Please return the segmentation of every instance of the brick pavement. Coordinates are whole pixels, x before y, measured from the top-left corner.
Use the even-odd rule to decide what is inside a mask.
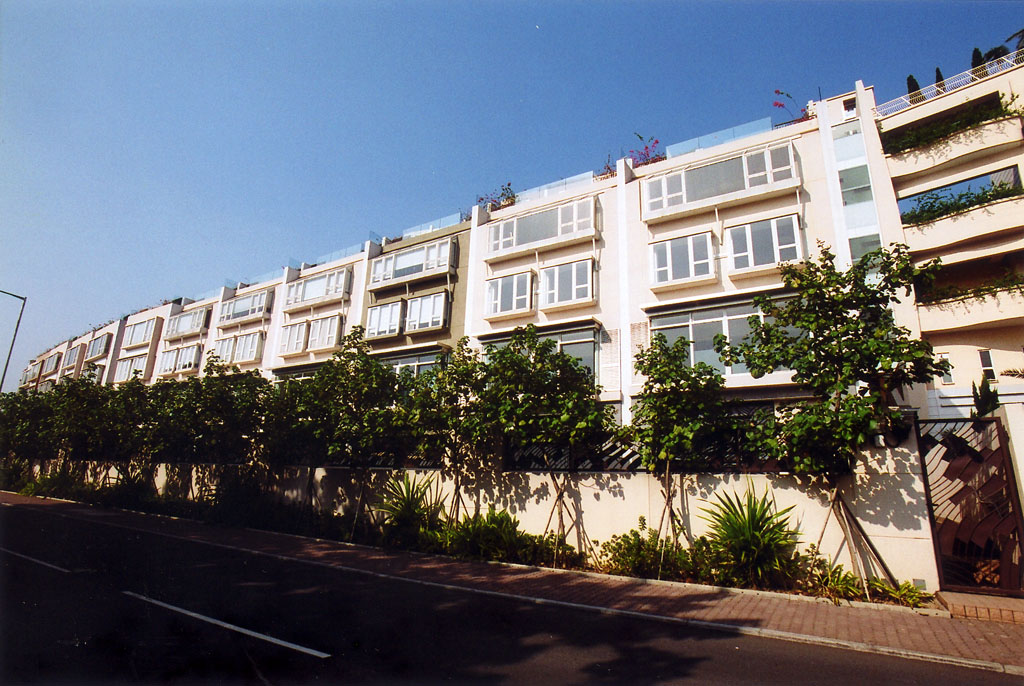
[[[596,574],[454,560],[443,557],[391,551],[276,533],[211,526],[188,520],[101,509],[73,503],[0,493],[0,503],[46,509],[56,514],[193,541],[426,584],[464,589],[472,592],[514,596],[537,602],[621,612],[709,628],[923,659],[951,662],[1024,675],[1024,625],[919,613],[903,608],[836,605],[823,599],[668,582],[649,581]]]

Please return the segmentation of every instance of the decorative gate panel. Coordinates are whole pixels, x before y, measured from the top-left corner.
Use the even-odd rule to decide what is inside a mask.
[[[1024,595],[1024,531],[1017,485],[1003,427],[997,418],[951,420],[922,420],[918,422],[919,444],[927,479],[928,499],[943,588],[953,590]]]

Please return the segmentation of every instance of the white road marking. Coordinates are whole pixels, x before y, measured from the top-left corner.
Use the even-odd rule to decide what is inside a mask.
[[[206,616],[129,591],[121,591],[126,595],[187,616],[245,635],[323,659],[331,657],[330,654],[319,651],[282,640]]]
[[[9,554],[58,571],[65,573],[69,573],[72,571],[26,555],[15,552],[5,548],[0,548],[0,550]]]

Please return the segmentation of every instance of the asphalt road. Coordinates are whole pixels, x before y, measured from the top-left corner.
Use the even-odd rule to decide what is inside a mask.
[[[781,641],[698,630],[667,623],[536,604],[385,579],[205,545],[11,506],[0,507],[0,642],[0,683],[19,683],[347,683],[486,683],[570,684],[574,683],[831,684],[1022,684],[1021,677]]]

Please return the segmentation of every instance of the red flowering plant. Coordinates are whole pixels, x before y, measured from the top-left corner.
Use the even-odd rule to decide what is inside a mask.
[[[791,118],[793,122],[804,121],[810,118],[806,107],[798,108],[796,102],[792,95],[786,92],[777,89],[773,92],[777,95],[788,99],[792,103],[793,107],[799,109],[801,116],[795,116],[785,101],[776,99],[772,104],[774,108],[784,109]]]
[[[482,204],[490,211],[513,205],[518,198],[517,194],[513,191],[511,182],[507,182],[498,190],[486,195],[478,196],[477,200],[477,204]]]
[[[639,150],[630,150],[627,156],[633,160],[633,166],[636,167],[660,161],[666,159],[666,155],[664,151],[659,151],[658,148],[660,141],[652,137],[646,139],[638,133],[635,133],[636,137],[644,144],[643,148]]]

